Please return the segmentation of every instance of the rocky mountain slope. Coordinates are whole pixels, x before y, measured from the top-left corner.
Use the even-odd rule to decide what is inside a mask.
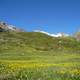
[[[22,32],[22,30],[17,28],[16,27],[12,25],[8,25],[8,24],[4,22],[0,22],[0,32],[8,32],[13,31],[18,32]]]

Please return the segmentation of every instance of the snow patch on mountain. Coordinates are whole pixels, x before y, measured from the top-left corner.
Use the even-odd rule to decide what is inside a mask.
[[[64,37],[62,36],[66,37],[70,35],[69,34],[61,33],[53,34],[43,31],[38,30],[34,30],[34,32],[38,32],[46,34],[53,37]]]
[[[8,29],[15,31],[16,27],[12,25],[7,25]]]

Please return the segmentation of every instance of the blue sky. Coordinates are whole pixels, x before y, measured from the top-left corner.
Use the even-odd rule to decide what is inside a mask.
[[[62,32],[69,33],[71,33],[69,34],[73,33],[80,28],[80,0],[0,0],[0,21],[4,21],[10,24],[17,26],[19,28],[21,28],[27,31],[32,31],[36,29],[38,29],[42,30],[52,33]]]

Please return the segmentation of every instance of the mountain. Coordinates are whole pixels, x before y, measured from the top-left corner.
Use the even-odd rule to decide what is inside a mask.
[[[0,23],[0,50],[1,52],[12,51],[17,51],[15,50],[21,51],[25,51],[23,52],[30,51],[50,51],[54,50],[52,51],[57,50],[57,51],[60,50],[64,51],[62,50],[73,51],[80,51],[80,41],[77,41],[76,38],[69,36],[66,34],[60,34],[62,33],[55,34],[51,34],[44,31],[39,31],[27,32],[21,31],[21,30],[16,28],[15,26],[9,25],[5,23]]]
[[[9,31],[22,32],[22,30],[17,28],[16,27],[12,25],[8,25],[8,24],[4,22],[0,22],[0,32],[5,32]]]
[[[19,29],[12,25],[8,25],[8,24],[4,22],[0,22],[0,32],[13,31],[18,32],[22,32],[24,30]],[[46,34],[49,36],[56,37],[64,37],[71,36],[69,34],[61,33],[53,34],[43,31],[38,30],[34,30],[34,32],[38,32]]]

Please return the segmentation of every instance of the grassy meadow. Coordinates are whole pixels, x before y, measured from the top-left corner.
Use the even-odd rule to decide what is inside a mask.
[[[80,42],[78,42],[73,38],[53,38],[43,34],[39,33],[12,33],[2,33],[4,32],[0,33],[0,80],[80,80],[80,50],[79,52],[80,46]]]

